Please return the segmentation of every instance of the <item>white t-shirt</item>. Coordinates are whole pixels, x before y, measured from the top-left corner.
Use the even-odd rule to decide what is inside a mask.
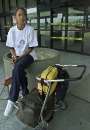
[[[38,46],[37,37],[35,32],[33,28],[29,25],[25,25],[24,29],[22,30],[20,30],[16,27],[18,26],[15,26],[11,27],[8,33],[7,37],[6,46],[11,47],[13,47],[15,49],[17,57],[18,56],[20,56],[25,53],[25,52],[28,48],[29,47],[37,47]],[[34,59],[35,61],[37,58],[36,53],[34,49],[33,49],[31,53],[30,54]]]

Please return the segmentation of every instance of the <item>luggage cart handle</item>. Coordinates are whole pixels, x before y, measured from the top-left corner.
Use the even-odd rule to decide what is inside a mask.
[[[80,67],[84,68],[83,69],[83,70],[80,76],[76,77],[77,78],[63,79],[49,80],[41,79],[42,78],[36,77],[36,78],[40,83],[41,81],[42,80],[43,80],[43,82],[47,84],[49,88],[48,90],[48,94],[47,92],[45,99],[44,100],[44,102],[41,109],[40,116],[42,123],[44,121],[43,114],[45,107],[45,106],[47,102],[48,97],[50,92],[51,86],[49,85],[53,82],[60,82],[71,81],[80,80],[83,76],[86,70],[86,66],[84,65],[64,65],[64,67],[67,66]],[[60,64],[60,66],[61,66],[61,65]],[[62,67],[63,67],[63,66],[62,65]]]
[[[79,65],[76,67],[80,67],[84,69],[83,70],[81,74],[78,78],[78,79],[82,79],[83,76],[86,71],[86,65]]]
[[[74,78],[66,79],[65,80],[71,81],[80,80],[83,76],[86,70],[86,65],[74,65],[68,64],[70,65],[65,65],[55,64],[55,66],[59,68],[70,67],[78,67],[83,68],[82,72],[80,76]]]
[[[65,65],[59,64],[55,64],[56,67],[62,67],[60,68],[67,67],[81,67],[86,68],[86,65],[79,65],[71,64]]]
[[[49,80],[43,79],[43,82],[47,84],[53,82],[59,82],[72,81],[76,81],[82,79],[83,76],[86,70],[86,65],[64,65],[56,64],[55,66],[62,68],[63,67],[78,67],[83,68],[82,73],[81,72],[80,76],[72,78],[66,79],[61,79]],[[35,78],[40,82],[42,79],[38,77]]]

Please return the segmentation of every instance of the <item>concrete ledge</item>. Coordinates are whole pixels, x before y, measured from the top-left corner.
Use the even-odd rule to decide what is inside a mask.
[[[31,66],[26,69],[28,80],[28,87],[31,88],[32,88],[33,85],[34,87],[35,79],[36,75],[40,74],[42,70],[49,66],[50,65],[54,65],[60,61],[60,52],[53,49],[45,48],[35,48],[37,54],[38,60],[36,60]],[[7,53],[3,56],[4,65],[5,77],[11,76],[12,74],[13,65],[12,65],[11,61],[11,57],[9,52]]]

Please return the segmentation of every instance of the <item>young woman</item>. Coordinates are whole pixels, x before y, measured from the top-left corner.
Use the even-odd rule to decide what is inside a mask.
[[[27,24],[27,13],[25,9],[23,8],[17,8],[16,11],[16,25],[10,28],[9,33],[8,31],[6,46],[7,46],[11,49],[10,50],[12,56],[12,60],[14,64],[14,68],[12,74],[12,83],[9,95],[9,97],[6,108],[4,114],[4,116],[8,116],[12,111],[18,98],[20,89],[22,90],[22,95],[24,96],[28,94],[29,92],[28,88],[27,87],[27,80],[26,76],[25,69],[34,62],[37,58],[34,48],[34,47],[38,46],[38,44],[36,36],[32,27],[28,25]]]

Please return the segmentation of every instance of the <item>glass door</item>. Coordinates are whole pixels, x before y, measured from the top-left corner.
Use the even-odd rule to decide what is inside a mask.
[[[84,52],[85,54],[89,54],[90,56],[90,7],[88,7],[85,11],[85,26],[86,24],[85,28],[84,39]]]
[[[68,43],[67,48],[68,51],[73,51],[83,53],[83,46],[84,42],[83,44],[84,38],[84,30],[85,26],[84,21],[84,11],[83,11],[79,9],[69,8],[68,11],[68,41],[67,45]]]

